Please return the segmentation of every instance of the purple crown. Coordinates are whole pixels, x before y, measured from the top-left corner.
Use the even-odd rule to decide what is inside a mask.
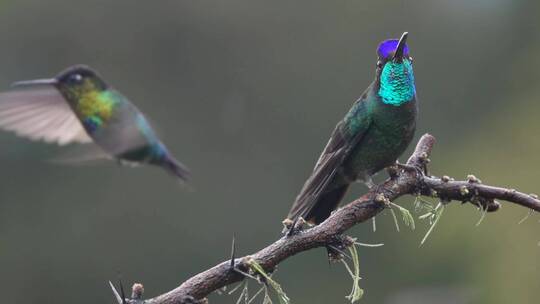
[[[398,45],[399,41],[398,39],[391,39],[383,41],[379,45],[377,51],[379,57],[384,58],[388,58],[396,49]],[[404,56],[408,56],[409,54],[408,46],[406,45],[404,46],[404,50],[403,52]]]

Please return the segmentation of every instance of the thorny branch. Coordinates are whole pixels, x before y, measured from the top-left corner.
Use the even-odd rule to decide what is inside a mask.
[[[113,289],[119,304],[127,303],[134,304],[186,304],[207,303],[205,297],[214,291],[244,279],[244,273],[249,272],[250,262],[255,261],[266,271],[272,273],[280,262],[298,253],[319,247],[338,246],[348,245],[348,239],[342,234],[353,226],[374,217],[388,206],[390,202],[404,195],[421,195],[439,198],[441,202],[448,203],[452,201],[469,202],[486,211],[496,211],[500,206],[496,199],[511,202],[536,211],[540,211],[540,201],[536,195],[522,193],[515,190],[485,185],[471,174],[465,181],[456,181],[446,176],[438,177],[427,175],[428,159],[436,140],[431,134],[425,134],[419,141],[414,152],[405,165],[398,165],[389,169],[390,178],[381,184],[374,187],[367,193],[334,212],[327,220],[315,227],[284,236],[261,250],[250,255],[221,263],[188,279],[175,289],[151,299],[142,300],[142,285],[135,283],[131,299],[119,294]],[[234,271],[233,264],[239,271]]]

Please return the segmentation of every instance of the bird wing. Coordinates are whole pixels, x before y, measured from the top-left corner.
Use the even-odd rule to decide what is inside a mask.
[[[66,101],[57,89],[51,86],[40,86],[33,88],[28,88],[16,89],[2,93],[0,93],[0,129],[11,131],[20,136],[26,137],[32,140],[42,140],[48,143],[56,143],[60,145],[64,145],[75,142],[80,143],[87,143],[92,142],[81,123]]]
[[[362,98],[355,102],[347,116],[361,122],[360,124],[355,124],[355,131],[351,132],[352,126],[347,118],[343,120],[336,126],[311,175],[305,183],[294,203],[288,215],[288,219],[295,219],[300,216],[305,217],[313,209],[331,181],[353,149],[359,143],[366,133],[371,123],[367,112],[366,101]]]

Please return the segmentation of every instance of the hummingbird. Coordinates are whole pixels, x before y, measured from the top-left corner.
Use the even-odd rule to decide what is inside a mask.
[[[370,177],[384,168],[394,164],[410,143],[414,135],[418,110],[412,60],[406,43],[408,35],[405,31],[399,40],[395,39],[386,40],[379,44],[377,50],[378,60],[376,65],[375,78],[341,121],[337,124],[312,173],[298,195],[288,215],[288,220],[295,221],[300,217],[313,224],[319,224],[329,217],[332,211],[336,209],[351,184],[357,181],[363,181],[370,188],[374,185]]]
[[[34,140],[40,140],[50,143],[56,143],[62,146],[72,143],[93,144],[92,155],[85,156],[86,160],[104,157],[117,160],[122,164],[148,164],[160,166],[183,182],[187,181],[190,175],[188,170],[183,164],[176,160],[157,136],[144,115],[122,94],[109,85],[96,71],[85,65],[75,65],[64,70],[53,78],[14,82],[9,91],[0,93],[0,128]]]

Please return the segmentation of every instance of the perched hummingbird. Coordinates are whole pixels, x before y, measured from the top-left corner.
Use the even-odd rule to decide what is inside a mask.
[[[412,140],[415,129],[417,113],[416,91],[412,63],[406,42],[409,33],[405,32],[399,40],[394,39],[383,41],[377,48],[378,59],[375,79],[338,124],[324,150],[319,158],[311,175],[304,185],[296,199],[288,215],[289,220],[295,220],[300,217],[312,223],[318,224],[325,220],[339,204],[351,183],[362,179],[370,188],[372,185],[371,176],[386,167],[395,163],[396,159],[402,154]]]
[[[190,175],[188,169],[174,158],[157,136],[144,116],[128,99],[109,85],[90,67],[82,65],[75,65],[63,71],[54,78],[15,82],[12,86],[12,90],[0,94],[0,128],[14,132],[18,135],[37,140],[64,145],[71,143],[94,143],[99,149],[99,155],[86,156],[86,160],[106,156],[124,163],[140,164],[145,163],[161,166],[182,181],[186,181]]]

